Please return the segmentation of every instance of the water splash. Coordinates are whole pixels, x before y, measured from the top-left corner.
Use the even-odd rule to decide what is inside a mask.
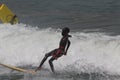
[[[120,36],[110,36],[103,33],[98,33],[100,32],[94,33],[75,32],[71,32],[71,33],[73,37],[70,39],[72,44],[71,45],[67,55],[60,58],[56,61],[54,61],[55,69],[59,71],[59,70],[63,70],[65,69],[69,71],[74,71],[79,73],[84,72],[98,72],[103,73],[101,72],[115,73],[119,73],[120,71],[119,66],[120,68],[120,53],[119,55],[120,49]],[[0,24],[0,33],[1,31],[0,38],[0,62],[2,62],[8,64],[19,66],[25,65],[29,65],[38,66],[40,62],[46,53],[53,49],[57,48],[60,40],[61,36],[60,32],[55,30],[55,29],[50,28],[44,29],[39,29],[34,27],[34,28],[29,25],[21,24],[12,25],[8,24]],[[49,64],[47,62],[43,65],[45,65],[45,67],[49,68]]]

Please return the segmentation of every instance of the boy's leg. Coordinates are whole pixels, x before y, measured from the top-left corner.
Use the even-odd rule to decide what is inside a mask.
[[[47,59],[50,55],[49,54],[45,54],[45,55],[41,62],[39,66],[35,71],[40,70],[43,64]]]
[[[50,69],[51,67],[52,72],[54,72],[54,66],[52,62],[56,59],[53,57],[49,60]]]
[[[55,50],[52,51],[46,54],[45,55],[41,62],[39,66],[35,71],[40,70],[42,66],[47,59],[47,58],[53,54]]]

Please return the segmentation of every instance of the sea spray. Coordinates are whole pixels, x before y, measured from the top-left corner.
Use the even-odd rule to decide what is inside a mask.
[[[71,32],[72,38],[70,38],[71,44],[71,45],[66,56],[63,56],[57,60],[53,62],[56,70],[58,71],[61,70],[68,69],[69,72],[71,70],[79,73],[82,72],[99,72],[116,73],[120,73],[120,68],[119,70],[120,64],[120,53],[119,55],[120,49],[120,44],[119,46],[120,40],[120,36],[113,36],[107,35],[104,33],[98,33],[100,32],[95,33],[75,32]],[[1,31],[0,38],[0,61],[4,63],[16,66],[30,65],[34,66],[38,66],[40,63],[45,54],[46,53],[56,48],[58,48],[60,39],[61,39],[61,33],[55,29],[51,28],[41,29],[30,26],[29,25],[21,24],[12,25],[8,24],[0,24],[0,33]],[[43,66],[49,69],[50,69],[48,61],[46,61],[45,65]]]

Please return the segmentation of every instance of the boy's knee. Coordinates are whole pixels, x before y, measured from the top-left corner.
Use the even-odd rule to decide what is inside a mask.
[[[49,63],[52,63],[52,60],[50,58]]]
[[[50,55],[46,54],[45,53],[45,57],[48,57]]]

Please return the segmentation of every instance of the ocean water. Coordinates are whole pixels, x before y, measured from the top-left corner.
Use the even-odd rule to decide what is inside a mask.
[[[3,63],[14,66],[23,68],[29,70],[34,70],[40,63],[45,54],[46,53],[58,47],[59,42],[61,37],[61,29],[64,27],[69,27],[71,30],[70,34],[73,36],[70,38],[71,44],[70,48],[69,48],[67,56],[63,56],[57,60],[53,62],[56,72],[55,74],[51,72],[48,61],[49,59],[45,62],[43,66],[43,70],[39,71],[35,75],[20,72],[16,71],[0,66],[0,80],[57,80],[120,80],[120,29],[120,22],[119,24],[120,18],[120,1],[118,0],[61,0],[33,0],[2,0],[0,2],[5,4],[17,15],[19,19],[19,23],[14,25],[0,23],[0,62]]]

